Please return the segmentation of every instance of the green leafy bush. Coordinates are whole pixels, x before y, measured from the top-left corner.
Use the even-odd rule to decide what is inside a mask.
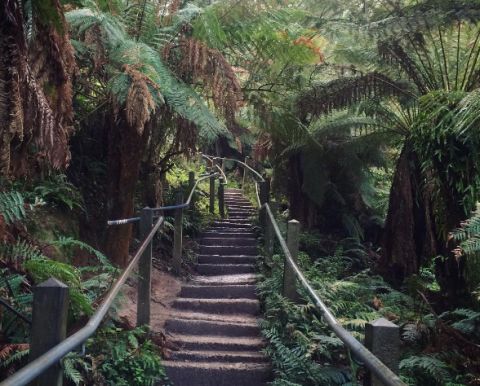
[[[116,386],[140,386],[169,385],[159,354],[158,349],[148,338],[145,329],[139,328],[129,331],[114,327],[109,327],[98,330],[94,337],[88,340],[86,347],[87,355],[83,357],[73,353],[64,360],[65,375],[76,385],[85,385],[96,384]]]

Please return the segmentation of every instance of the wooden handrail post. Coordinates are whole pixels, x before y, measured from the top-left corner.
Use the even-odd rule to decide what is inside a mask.
[[[182,253],[183,245],[182,247],[183,233],[183,208],[179,208],[175,210],[174,235],[173,263],[174,273],[179,274],[181,270],[182,258]],[[176,204],[178,205],[183,203],[183,192],[178,192],[176,196]]]
[[[400,354],[400,331],[399,326],[384,318],[381,318],[366,324],[365,329],[365,346],[379,359],[396,374],[398,375]],[[385,384],[372,375],[370,371],[367,371],[364,382],[364,386],[381,386]]]
[[[246,167],[244,165],[243,168],[243,172],[242,185],[242,189],[244,193],[245,191],[245,187],[247,172],[248,172]],[[244,163],[247,164],[247,162],[248,156],[246,156],[244,160]]]
[[[211,175],[209,180],[210,182],[210,190],[209,192],[210,196],[209,209],[210,213],[214,214],[215,196],[215,176],[213,175]]]
[[[259,195],[261,206],[259,213],[259,221],[261,226],[265,231],[265,229],[267,225],[267,212],[263,205],[269,201],[270,185],[270,180],[266,177],[265,180],[259,183]]]
[[[150,325],[150,311],[151,289],[152,254],[153,248],[153,238],[143,253],[139,261],[138,270],[138,275],[137,308],[137,326]],[[149,208],[143,208],[141,211],[140,222],[139,226],[141,239],[145,239],[151,231],[153,223],[153,211]]]
[[[287,298],[293,301],[298,301],[298,294],[296,288],[296,279],[294,271],[288,263],[285,257],[284,267],[283,286],[283,295]],[[287,233],[287,246],[294,261],[296,264],[297,260],[299,247],[299,243],[300,223],[296,220],[291,220],[288,222]]]
[[[188,177],[188,187],[189,195],[195,185],[195,173],[194,171],[190,171]],[[195,194],[193,194],[192,197],[190,206],[193,211]]]
[[[219,211],[221,218],[224,219],[225,217],[225,211],[224,196],[225,198],[224,191],[224,180],[222,176],[220,179],[219,177],[218,197]]]
[[[265,242],[265,247],[266,257],[267,262],[271,262],[272,258],[274,252],[275,240],[274,230],[272,222],[266,213],[265,236],[264,234]],[[277,210],[277,203],[272,201],[269,204],[272,213],[275,217]]]
[[[29,360],[32,361],[40,356],[65,339],[66,335],[68,309],[69,291],[68,286],[54,278],[51,278],[33,288],[33,309]],[[61,386],[63,383],[63,371],[59,363],[47,370],[41,375],[32,384],[36,386]]]

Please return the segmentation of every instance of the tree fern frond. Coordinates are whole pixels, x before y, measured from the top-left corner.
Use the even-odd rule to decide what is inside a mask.
[[[341,78],[325,83],[314,85],[312,88],[301,94],[296,103],[299,115],[304,119],[310,116],[317,117],[323,114],[327,114],[335,109],[346,108],[365,99],[373,97],[380,97],[403,96],[410,95],[410,91],[404,83],[395,81],[380,73],[374,72],[368,74],[356,77],[347,77]]]

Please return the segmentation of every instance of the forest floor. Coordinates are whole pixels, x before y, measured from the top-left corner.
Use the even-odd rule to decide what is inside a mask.
[[[177,297],[181,289],[182,284],[182,280],[156,267],[152,267],[152,281],[151,314],[151,322],[152,332],[157,333],[163,332],[165,322],[168,317],[171,306]],[[130,327],[134,328],[136,324],[137,306],[137,289],[136,280],[129,280],[123,291],[123,297],[118,314],[119,319]]]

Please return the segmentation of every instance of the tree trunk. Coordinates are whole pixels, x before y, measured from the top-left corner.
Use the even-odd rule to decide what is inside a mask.
[[[303,170],[301,156],[300,154],[295,154],[289,158],[288,165],[288,173],[287,188],[289,200],[289,206],[290,218],[299,221],[304,229],[311,229],[317,225],[319,208],[308,196],[303,190]]]
[[[132,217],[134,213],[134,200],[135,190],[138,178],[141,161],[148,136],[148,126],[147,124],[141,137],[136,130],[128,125],[125,120],[121,119],[112,119],[109,136],[108,177],[108,199],[107,208],[110,219],[120,219]],[[105,251],[108,257],[116,264],[121,267],[126,266],[129,256],[129,248],[132,231],[132,224],[126,225],[112,226],[107,229],[105,247]]]
[[[389,199],[389,207],[385,227],[382,258],[379,262],[378,269],[385,279],[397,286],[402,284],[405,278],[418,273],[421,266],[423,256],[436,256],[439,244],[436,236],[434,219],[428,193],[424,191],[421,185],[420,166],[417,157],[408,141],[403,148],[397,163]]]

